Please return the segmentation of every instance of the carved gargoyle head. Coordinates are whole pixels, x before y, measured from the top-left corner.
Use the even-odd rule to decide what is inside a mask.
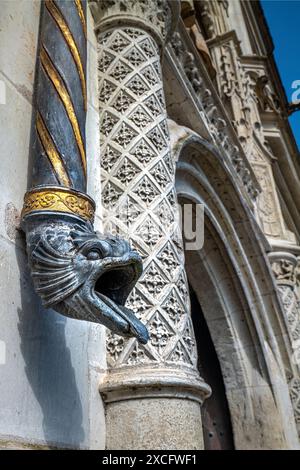
[[[103,324],[116,333],[123,336],[134,336],[142,343],[146,343],[148,339],[148,333],[146,328],[124,304],[129,294],[142,272],[142,262],[138,253],[132,249],[127,241],[114,236],[105,236],[93,231],[90,225],[72,224],[61,222],[52,223],[40,224],[35,230],[31,230],[27,242],[32,275],[36,292],[42,297],[44,307],[50,307],[69,317]]]

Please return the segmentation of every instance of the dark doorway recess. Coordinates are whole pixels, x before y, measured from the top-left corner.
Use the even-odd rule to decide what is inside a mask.
[[[234,449],[233,436],[230,416],[221,369],[215,348],[212,341],[209,330],[198,300],[193,290],[190,285],[191,311],[197,344],[198,356],[198,366],[201,377],[212,387],[212,395],[204,401],[202,408],[202,421],[204,440],[204,446],[206,450],[225,450]]]

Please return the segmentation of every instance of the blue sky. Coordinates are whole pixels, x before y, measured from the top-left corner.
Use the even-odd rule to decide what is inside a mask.
[[[299,47],[300,41],[300,0],[262,0],[261,3],[268,23],[275,47],[274,54],[279,71],[287,96],[289,102],[292,101],[292,96],[293,90],[291,85],[294,80],[300,80],[300,51]],[[299,149],[300,147],[300,110],[290,117],[290,121]]]

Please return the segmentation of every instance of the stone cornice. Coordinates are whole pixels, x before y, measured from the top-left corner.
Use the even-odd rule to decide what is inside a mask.
[[[100,29],[102,32],[115,26],[132,26],[139,27],[147,31],[152,35],[159,45],[163,45],[169,38],[176,26],[179,17],[180,9],[180,4],[178,0],[145,0],[141,1],[135,0],[89,0],[89,4],[95,23],[95,30],[97,33]]]
[[[222,34],[209,39],[206,42],[208,47],[210,48],[215,46],[219,46],[231,40],[234,42],[236,47],[239,54],[242,55],[242,52],[239,39],[238,40],[237,34],[235,30],[231,30],[224,33]]]

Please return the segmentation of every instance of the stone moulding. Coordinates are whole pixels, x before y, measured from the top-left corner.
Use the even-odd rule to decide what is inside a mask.
[[[125,24],[130,27],[142,28],[144,31],[148,31],[154,38],[161,47],[168,41],[176,26],[179,17],[180,7],[180,2],[177,0],[168,1],[164,0],[146,0],[142,1],[130,0],[89,0],[89,5],[94,18],[96,34],[105,32],[107,30],[122,24]]]
[[[234,418],[238,395],[232,393],[236,379],[239,385],[235,388],[241,393],[238,403],[245,411],[246,422],[243,431],[240,427],[240,420],[232,420],[236,448],[243,448],[245,441],[252,449],[255,441],[258,449],[261,445],[261,434],[258,439],[255,430],[249,440],[253,416],[259,414],[254,404],[257,399],[264,414],[270,411],[268,399],[261,399],[260,391],[270,378],[271,388],[270,393],[272,404],[275,396],[276,405],[271,413],[271,423],[263,422],[265,439],[273,439],[272,428],[276,426],[276,422],[282,423],[279,432],[281,437],[283,428],[287,440],[291,446],[297,447],[297,438],[292,406],[289,399],[285,371],[290,369],[289,348],[287,341],[277,344],[277,338],[288,338],[287,323],[282,321],[282,310],[265,252],[270,249],[246,201],[242,196],[240,186],[234,174],[229,175],[222,155],[213,145],[186,128],[181,128],[173,122],[172,126],[173,132],[177,139],[173,138],[174,156],[177,162],[176,183],[177,193],[181,203],[203,204],[205,208],[205,220],[207,224],[205,244],[198,254],[187,253],[186,260],[187,270],[192,288],[197,292],[205,316],[210,322],[212,339],[218,354],[225,385],[230,412]],[[253,379],[252,369],[244,368],[252,343],[258,357],[266,357],[265,370],[259,378],[260,384]],[[232,295],[235,289],[230,290],[230,306],[225,301],[229,286],[224,268],[230,266],[230,279],[239,279],[236,294]],[[254,326],[249,331],[249,339],[245,339],[245,329],[242,333],[243,339],[239,339],[240,331],[236,319],[239,325],[243,317],[246,324]],[[217,311],[219,319],[223,315],[226,322],[221,321],[219,329],[214,321]],[[248,345],[246,351],[240,350],[241,341]],[[241,308],[235,307],[235,295],[238,303],[242,302]],[[231,342],[238,353],[234,355],[231,346],[227,347]],[[219,281],[219,271],[225,282]],[[269,298],[273,298],[270,310]],[[258,393],[253,385],[258,385]],[[211,298],[215,299],[211,307]],[[222,197],[226,190],[226,198]],[[227,368],[229,363],[231,372]]]
[[[193,369],[189,368],[165,368],[153,365],[154,366],[144,367],[142,372],[135,368],[117,369],[111,370],[100,383],[99,389],[106,403],[126,400],[157,397],[164,398],[176,398],[189,399],[197,402],[201,405],[205,399],[211,395],[211,389],[209,385],[203,381]]]
[[[290,346],[291,344],[290,363],[290,370],[287,371],[287,380],[290,392],[290,396],[293,406],[295,419],[299,436],[300,438],[300,346],[300,293],[299,289],[300,283],[300,258],[288,252],[271,252],[269,256],[272,269],[277,285],[277,290],[282,302],[284,316],[288,327]]]

